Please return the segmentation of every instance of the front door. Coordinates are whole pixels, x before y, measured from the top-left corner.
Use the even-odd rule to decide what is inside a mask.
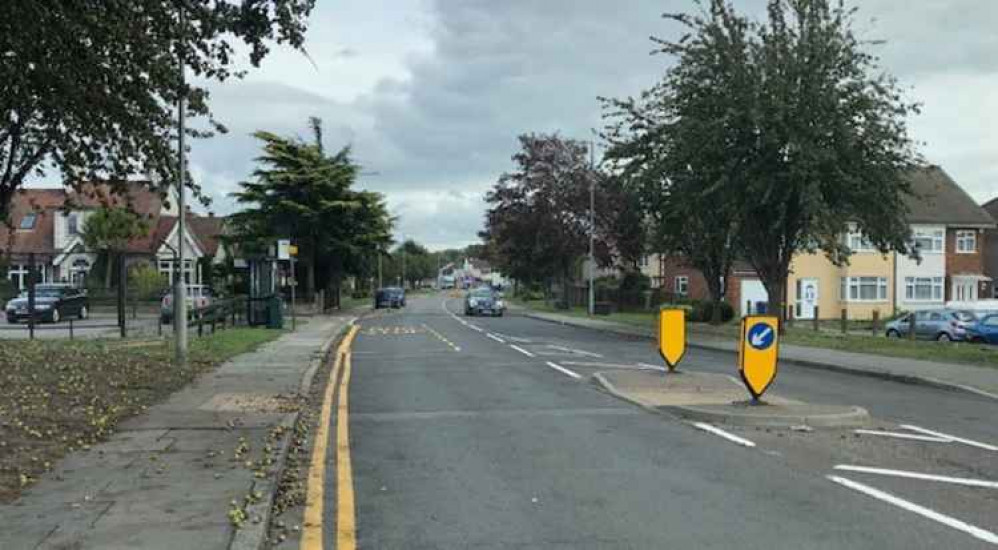
[[[816,315],[819,301],[819,280],[812,278],[797,279],[797,317],[801,319],[814,319]]]

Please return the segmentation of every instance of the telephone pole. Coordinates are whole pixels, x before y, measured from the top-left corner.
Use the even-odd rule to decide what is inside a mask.
[[[595,218],[594,214],[595,204],[595,186],[596,182],[595,171],[595,143],[593,139],[590,142],[590,184],[589,188],[590,194],[589,221],[590,229],[589,227],[588,282],[588,316],[594,316],[595,292],[594,274],[595,270],[594,249],[595,227]]]

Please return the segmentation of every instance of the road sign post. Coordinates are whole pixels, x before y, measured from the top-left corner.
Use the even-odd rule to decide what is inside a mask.
[[[669,372],[674,372],[676,368],[684,356],[687,342],[686,337],[685,309],[660,309],[659,316],[658,345],[660,354],[667,365]]]
[[[739,369],[741,377],[752,397],[753,402],[757,402],[776,377],[778,359],[779,319],[774,316],[747,316],[742,320],[741,331],[741,339],[739,347]]]

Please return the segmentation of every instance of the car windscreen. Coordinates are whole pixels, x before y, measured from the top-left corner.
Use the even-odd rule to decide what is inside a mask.
[[[35,293],[36,297],[55,298],[62,297],[66,290],[61,288],[45,287],[36,287]],[[22,296],[27,297],[28,293],[26,291],[22,292]]]
[[[953,316],[956,320],[966,322],[971,322],[976,320],[976,316],[972,312],[968,311],[957,311],[953,312]]]
[[[492,292],[488,290],[475,290],[470,293],[470,296],[476,298],[492,298],[493,296]]]

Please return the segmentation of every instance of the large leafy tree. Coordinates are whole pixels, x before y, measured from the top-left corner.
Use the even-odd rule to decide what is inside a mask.
[[[115,261],[126,248],[128,244],[132,239],[144,236],[148,233],[149,227],[146,221],[130,210],[123,208],[102,207],[88,215],[82,227],[81,238],[85,247],[89,250],[97,251],[101,257],[99,262],[105,266],[105,288],[110,288]]]
[[[907,251],[909,234],[904,199],[911,191],[904,174],[919,159],[906,129],[906,119],[918,106],[905,100],[895,80],[879,68],[853,30],[854,11],[842,3],[825,0],[768,0],[767,21],[752,24],[723,0],[709,0],[698,14],[668,15],[688,30],[678,41],[659,41],[663,51],[677,61],[654,93],[667,110],[662,120],[653,120],[653,131],[661,133],[660,178],[666,183],[662,201],[666,212],[683,213],[688,195],[677,191],[691,189],[701,207],[688,209],[691,224],[673,224],[673,237],[693,224],[714,223],[708,218],[718,213],[724,227],[704,230],[705,241],[728,242],[727,230],[758,273],[769,294],[769,310],[782,312],[786,281],[792,257],[802,252],[821,252],[837,263],[848,261],[849,251],[842,243],[841,234],[854,223],[880,251]],[[668,160],[675,151],[681,163]]]
[[[392,222],[381,194],[352,189],[359,167],[351,160],[350,149],[346,147],[328,156],[322,144],[321,122],[313,118],[314,139],[310,142],[297,138],[286,138],[267,132],[258,132],[254,135],[263,142],[263,153],[257,160],[260,166],[254,171],[252,179],[241,183],[241,189],[233,195],[246,208],[232,216],[234,238],[247,243],[257,243],[258,247],[279,237],[290,237],[299,245],[300,257],[306,271],[306,287],[310,292],[337,282],[348,272],[366,272],[370,267],[370,256],[378,250],[384,250],[390,242]]]
[[[31,175],[41,176],[54,167],[71,186],[96,179],[123,181],[130,176],[154,173],[164,182],[177,182],[175,155],[175,107],[180,97],[186,97],[189,116],[207,118],[212,130],[225,130],[211,119],[204,83],[242,76],[236,46],[246,46],[252,66],[257,66],[275,42],[302,48],[306,21],[315,0],[195,0],[61,1],[5,0],[0,19],[0,158],[0,218],[6,219],[12,194]],[[180,59],[197,84],[183,84],[180,79]],[[195,137],[206,132],[190,132]]]
[[[588,252],[589,220],[588,216],[589,188],[599,177],[589,164],[587,146],[582,142],[563,139],[556,135],[524,135],[519,138],[521,150],[512,157],[517,171],[503,174],[486,197],[489,207],[486,216],[486,228],[480,235],[486,242],[492,258],[502,270],[518,280],[533,282],[560,278],[566,291],[576,260]],[[601,260],[607,262],[607,247],[601,239],[599,248]]]

